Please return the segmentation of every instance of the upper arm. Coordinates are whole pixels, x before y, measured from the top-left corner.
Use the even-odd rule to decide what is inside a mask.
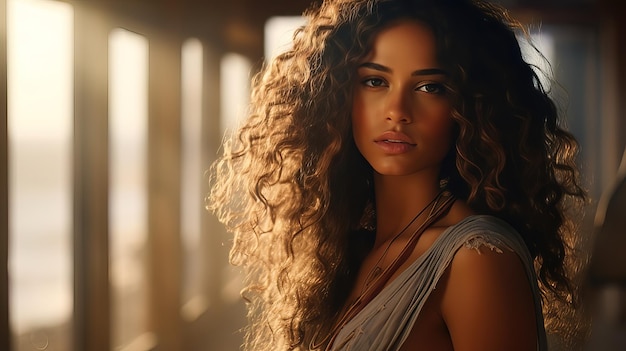
[[[441,304],[441,312],[456,351],[475,350],[537,350],[537,333],[534,303],[532,292],[523,264],[517,254],[509,250],[496,251],[481,245],[479,249],[464,247],[457,252],[443,281],[443,296]]]

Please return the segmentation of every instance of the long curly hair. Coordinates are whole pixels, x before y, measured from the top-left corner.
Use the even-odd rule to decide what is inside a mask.
[[[401,18],[412,18],[428,25],[436,37],[438,59],[450,76],[447,88],[452,104],[456,143],[444,161],[441,178],[448,178],[448,188],[478,213],[499,216],[517,229],[536,260],[537,275],[544,295],[544,310],[548,332],[563,328],[554,312],[575,311],[577,299],[572,277],[577,266],[574,253],[576,230],[570,215],[586,198],[575,163],[578,143],[562,126],[557,107],[541,84],[536,68],[524,61],[516,35],[525,35],[523,27],[512,19],[504,9],[482,1],[462,0],[327,0],[305,12],[307,23],[295,32],[292,48],[264,66],[254,78],[248,117],[224,144],[224,154],[213,166],[208,206],[235,236],[230,256],[231,263],[245,267],[246,289],[241,293],[249,304],[249,323],[244,347],[248,350],[280,350],[307,349],[313,335],[328,332],[351,288],[360,258],[349,248],[373,203],[372,170],[353,144],[351,120],[352,94],[357,64],[369,53],[374,36],[384,27]],[[581,329],[574,327],[566,338],[573,339]]]

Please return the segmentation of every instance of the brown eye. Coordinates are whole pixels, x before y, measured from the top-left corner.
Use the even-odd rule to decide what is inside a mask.
[[[370,78],[366,79],[362,82],[365,86],[374,87],[378,87],[385,86],[385,82],[383,79],[377,78]]]
[[[434,83],[429,83],[418,86],[416,89],[418,91],[433,94],[441,94],[445,93],[446,89],[445,88],[442,84]]]

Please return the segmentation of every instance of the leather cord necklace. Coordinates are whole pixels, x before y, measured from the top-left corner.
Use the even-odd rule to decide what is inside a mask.
[[[423,213],[426,208],[431,208],[426,219],[412,234],[398,256],[379,274],[374,274],[371,271],[366,280],[374,279],[368,284],[366,281],[366,285],[357,299],[350,305],[333,326],[328,334],[320,341],[316,343],[318,335],[314,335],[310,345],[312,349],[317,349],[326,343],[325,350],[329,351],[333,344],[335,339],[343,327],[367,305],[384,288],[391,277],[397,270],[408,258],[412,252],[419,238],[423,232],[449,210],[455,199],[453,195],[448,191],[444,189],[437,196],[434,200],[421,211],[403,230],[392,239],[382,256],[377,262],[374,269],[379,268],[379,264],[393,242]]]
[[[361,290],[361,294],[365,293],[364,292],[377,277],[379,277],[382,270],[381,263],[386,256],[389,250],[395,241],[402,236],[402,235],[430,206],[432,214],[433,206],[437,201],[440,197],[442,192],[439,192],[427,205],[414,216],[408,224],[391,239],[385,248],[382,254],[368,274],[365,281],[364,285]]]

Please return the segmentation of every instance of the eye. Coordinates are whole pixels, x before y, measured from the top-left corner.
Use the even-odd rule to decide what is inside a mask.
[[[378,87],[385,86],[385,82],[383,79],[379,78],[367,78],[362,81],[362,84],[369,87]]]
[[[432,94],[436,94],[440,95],[445,93],[446,89],[443,84],[435,83],[428,83],[420,85],[415,89],[418,91]]]

